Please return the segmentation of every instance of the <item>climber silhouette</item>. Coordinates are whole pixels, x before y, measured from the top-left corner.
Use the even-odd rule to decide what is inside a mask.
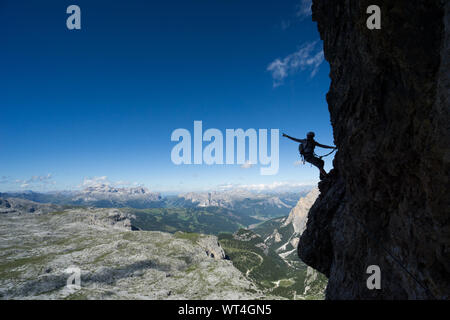
[[[320,179],[324,178],[327,174],[323,167],[324,167],[324,162],[321,158],[323,157],[317,157],[314,152],[315,147],[318,146],[323,148],[334,149],[338,148],[331,146],[323,145],[314,140],[314,136],[315,136],[314,132],[307,132],[307,139],[297,139],[283,133],[282,136],[288,138],[292,140],[300,143],[299,148],[300,153],[304,160],[319,168],[320,172]]]

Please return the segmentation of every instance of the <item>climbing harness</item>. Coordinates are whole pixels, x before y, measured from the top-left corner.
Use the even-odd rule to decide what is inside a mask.
[[[304,151],[305,147],[301,142],[299,145],[299,150],[301,158],[301,162],[302,162],[304,166],[305,163],[305,155]],[[314,156],[319,158],[320,159],[321,159],[330,155],[336,151],[338,149],[336,148],[335,147],[332,151],[324,155],[321,156],[317,155],[314,151],[313,154]]]

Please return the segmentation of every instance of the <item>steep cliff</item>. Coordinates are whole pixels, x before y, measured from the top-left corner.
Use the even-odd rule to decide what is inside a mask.
[[[313,188],[305,197],[301,197],[295,207],[290,211],[289,215],[282,225],[282,227],[285,227],[292,223],[292,225],[295,233],[301,234],[304,230],[306,226],[307,216],[309,210],[312,206],[317,198],[319,194],[319,190],[317,188]]]
[[[312,8],[324,46],[324,54],[330,65],[331,86],[327,96],[335,142],[339,149],[334,160],[334,169],[327,178],[319,184],[321,194],[309,212],[307,227],[299,242],[298,253],[303,261],[329,277],[326,298],[334,299],[450,299],[450,201],[448,193],[450,189],[450,126],[449,81],[450,5],[449,1],[433,0],[368,1],[364,0],[314,0]],[[366,26],[366,9],[371,3],[381,7],[382,30],[369,30]],[[365,272],[369,265],[378,265],[381,270],[381,289],[369,290],[365,284],[369,275]]]

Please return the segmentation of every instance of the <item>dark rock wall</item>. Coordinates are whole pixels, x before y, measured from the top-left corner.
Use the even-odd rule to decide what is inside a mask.
[[[317,21],[324,48],[325,57],[330,64],[331,85],[327,97],[335,141],[339,149],[334,160],[334,169],[326,180],[319,184],[321,195],[309,212],[307,228],[300,240],[298,249],[300,258],[306,263],[327,275],[329,279],[326,295],[327,299],[450,299],[450,182],[450,163],[449,38],[450,2],[438,0],[332,0],[313,0],[313,20]],[[382,14],[382,30],[370,30],[366,28],[367,7],[373,4],[380,5]],[[366,285],[368,266],[374,264],[381,267],[381,290],[369,290]]]

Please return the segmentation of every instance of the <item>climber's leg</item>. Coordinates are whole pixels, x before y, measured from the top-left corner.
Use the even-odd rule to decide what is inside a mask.
[[[327,174],[323,167],[324,167],[324,161],[321,159],[317,157],[310,155],[312,156],[307,156],[305,157],[305,161],[306,161],[317,167],[320,171],[320,177],[321,179],[325,177]]]

